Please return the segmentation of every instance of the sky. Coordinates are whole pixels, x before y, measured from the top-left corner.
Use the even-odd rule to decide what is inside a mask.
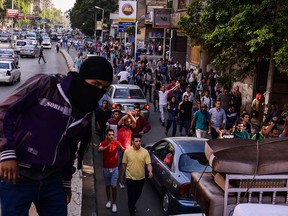
[[[59,9],[63,12],[67,11],[67,10],[71,9],[76,1],[77,0],[52,0],[52,2],[55,6],[55,8]]]

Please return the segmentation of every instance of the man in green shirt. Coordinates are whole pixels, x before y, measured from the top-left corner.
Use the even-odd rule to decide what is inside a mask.
[[[250,137],[249,133],[245,130],[244,129],[244,125],[242,120],[238,120],[240,121],[237,121],[235,125],[234,138],[250,139]]]
[[[269,137],[269,134],[272,129],[273,128],[275,124],[272,121],[269,125],[266,123],[262,123],[261,128],[261,130],[257,133],[254,135],[253,135],[252,139],[258,141],[258,140],[260,141],[264,139]]]

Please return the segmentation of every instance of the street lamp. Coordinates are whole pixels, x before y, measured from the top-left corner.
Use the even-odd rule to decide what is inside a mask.
[[[103,43],[103,29],[104,15],[104,9],[100,7],[96,6],[95,5],[95,9],[99,9],[102,10],[101,26],[102,29],[101,30],[101,39]],[[95,25],[96,23],[96,30],[97,28],[97,19]]]
[[[135,44],[134,56],[135,62],[137,59],[136,60],[137,45],[137,37],[138,31],[137,33],[138,26],[138,22],[140,22],[144,20],[145,19],[145,15],[140,16],[142,17],[138,17],[140,18],[136,21],[135,26],[135,40],[134,38]]]

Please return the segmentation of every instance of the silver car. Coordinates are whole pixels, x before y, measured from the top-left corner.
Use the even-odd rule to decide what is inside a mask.
[[[0,82],[9,83],[13,84],[17,81],[20,81],[21,77],[21,73],[19,67],[14,64],[13,62],[7,61],[0,61]]]
[[[46,49],[51,49],[52,48],[51,39],[47,36],[43,36],[43,40],[41,45],[42,45],[44,49],[48,48]]]
[[[130,109],[131,111],[134,107],[134,103],[139,103],[140,105],[141,111],[144,115],[146,119],[148,119],[150,114],[150,107],[148,102],[143,92],[140,87],[136,85],[122,84],[112,84],[107,91],[106,96],[107,100],[112,109],[116,108],[117,103],[122,105],[122,112],[126,114],[126,110]]]
[[[208,139],[201,139],[193,137],[167,137],[155,143],[145,145],[145,147],[150,153],[153,170],[153,177],[151,181],[162,197],[162,210],[165,215],[170,215],[174,213],[198,213],[202,212],[199,206],[195,200],[191,195],[190,190],[191,173],[194,172],[211,171],[211,167],[207,166],[208,162],[205,155],[205,143]]]
[[[12,49],[0,49],[0,60],[10,61],[16,64],[17,66],[19,63],[19,54],[18,56],[17,52]]]
[[[20,56],[21,58],[25,56],[28,57],[32,57],[37,58],[39,56],[40,50],[37,45],[26,45],[22,47],[20,51]]]

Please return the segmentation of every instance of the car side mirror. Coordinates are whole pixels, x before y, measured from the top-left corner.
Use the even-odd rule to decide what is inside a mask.
[[[16,67],[19,69],[20,69],[20,66]]]

